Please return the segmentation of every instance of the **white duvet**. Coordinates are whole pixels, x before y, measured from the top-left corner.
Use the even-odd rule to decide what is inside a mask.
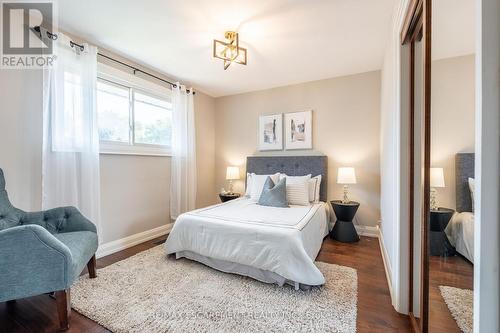
[[[474,255],[474,214],[469,212],[464,212],[460,213],[455,213],[452,218],[445,230],[445,232],[452,246],[454,246],[457,251],[473,263]]]
[[[313,263],[321,247],[324,236],[328,233],[328,210],[324,203],[313,204],[309,206],[292,206],[288,208],[281,208],[261,206],[246,197],[186,213],[179,216],[165,244],[166,251],[169,254],[187,251],[211,258],[249,266],[262,270],[275,273],[290,281],[308,285],[322,285],[325,281],[323,275]]]

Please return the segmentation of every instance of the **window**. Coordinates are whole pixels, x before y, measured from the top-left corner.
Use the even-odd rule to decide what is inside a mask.
[[[99,80],[97,84],[97,107],[98,113],[99,135],[100,140],[104,141],[126,143],[130,143],[130,123],[129,119],[130,115],[129,104],[129,89],[107,82]]]
[[[99,133],[101,144],[101,152],[123,154],[166,155],[170,154],[172,123],[172,106],[168,94],[162,97],[154,91],[139,88],[134,84],[128,84],[121,79],[111,80],[100,77],[97,83],[97,105]]]
[[[135,142],[143,144],[159,145],[164,146],[169,146],[171,142],[171,123],[172,119],[171,108],[171,104],[167,102],[138,92],[134,92],[134,132]]]

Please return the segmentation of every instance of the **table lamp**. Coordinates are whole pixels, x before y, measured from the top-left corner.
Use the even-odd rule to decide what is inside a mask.
[[[343,184],[343,198],[342,203],[349,203],[350,201],[348,194],[349,189],[348,186],[350,184],[355,184],[357,183],[355,173],[355,169],[352,167],[342,167],[338,169],[337,183],[339,184]]]
[[[431,186],[430,195],[430,209],[433,210],[438,210],[439,206],[437,198],[437,192],[436,188],[444,188],[445,186],[444,175],[443,168],[430,168],[430,188]]]
[[[228,166],[226,172],[226,180],[229,180],[229,193],[232,194],[233,192],[233,185],[232,181],[240,179],[240,175],[239,168],[235,166]]]

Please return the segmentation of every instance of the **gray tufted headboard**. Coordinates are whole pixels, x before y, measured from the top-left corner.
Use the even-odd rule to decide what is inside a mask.
[[[246,169],[248,173],[263,174],[271,174],[279,172],[284,173],[290,176],[301,176],[310,174],[313,176],[322,175],[322,180],[320,190],[320,200],[326,202],[328,198],[327,193],[327,183],[328,179],[327,170],[327,156],[249,156],[247,159]]]
[[[471,197],[468,182],[468,178],[474,178],[475,168],[475,153],[457,153],[455,156],[455,169],[456,191],[456,208],[457,212],[472,212],[473,210]]]

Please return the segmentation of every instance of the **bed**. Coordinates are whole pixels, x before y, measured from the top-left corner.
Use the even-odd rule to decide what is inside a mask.
[[[468,178],[474,178],[474,153],[458,153],[455,157],[456,196],[456,212],[453,216],[445,231],[451,245],[455,247],[456,251],[473,263],[474,255],[474,225],[473,202],[468,183]]]
[[[254,201],[246,197],[211,206],[182,214],[177,220],[165,244],[166,254],[175,254],[176,258],[185,258],[197,261],[224,272],[244,275],[266,283],[275,283],[281,286],[285,284],[293,285],[296,289],[325,284],[324,277],[315,265],[314,261],[329,230],[329,210],[326,204],[327,192],[327,156],[269,157],[247,157],[247,173],[272,174],[278,172],[285,173],[290,176],[314,175],[322,175],[319,203],[312,203],[308,206],[291,206],[287,208],[260,206]]]

